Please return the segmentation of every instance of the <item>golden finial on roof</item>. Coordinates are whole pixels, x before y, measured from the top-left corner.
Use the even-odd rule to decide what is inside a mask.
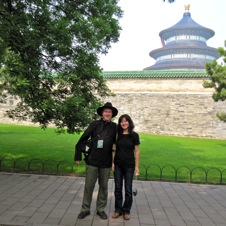
[[[185,12],[189,12],[190,8],[190,4],[185,4]]]

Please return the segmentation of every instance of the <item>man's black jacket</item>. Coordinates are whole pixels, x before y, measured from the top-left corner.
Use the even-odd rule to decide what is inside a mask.
[[[116,138],[116,123],[112,122],[106,122],[101,119],[102,120],[93,121],[88,127],[80,138],[76,145],[76,149],[74,159],[76,161],[80,161],[82,158],[82,153],[81,146],[82,148],[84,142],[88,140],[91,137],[93,145],[92,144],[92,149],[87,159],[86,163],[89,165],[97,167],[106,168],[110,168],[112,165],[112,148]],[[97,144],[98,140],[103,140],[103,148],[97,148]]]

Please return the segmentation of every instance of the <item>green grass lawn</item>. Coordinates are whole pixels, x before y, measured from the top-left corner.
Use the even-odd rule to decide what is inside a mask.
[[[176,171],[178,181],[190,181],[190,173],[192,170],[192,181],[202,182],[205,181],[206,173],[208,171],[208,182],[218,183],[220,179],[219,169],[223,174],[223,182],[226,182],[226,177],[223,170],[226,169],[226,140],[196,138],[140,134],[140,161],[141,177],[149,179],[175,180],[175,173]],[[80,166],[76,166],[73,161],[75,144],[81,135],[76,134],[72,135],[68,134],[56,134],[54,128],[50,128],[43,130],[38,127],[16,125],[0,124],[0,157],[4,159],[1,162],[1,170],[8,170],[14,168],[20,171],[27,171],[27,164],[32,172],[40,172],[44,162],[44,172],[49,173],[56,170],[56,165],[58,164],[59,171],[65,173],[73,171],[78,175],[84,174],[84,161]]]

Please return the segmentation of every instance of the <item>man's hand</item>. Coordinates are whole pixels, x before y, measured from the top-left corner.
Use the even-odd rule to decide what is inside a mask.
[[[78,161],[75,161],[75,162],[78,166],[80,163],[79,159]]]

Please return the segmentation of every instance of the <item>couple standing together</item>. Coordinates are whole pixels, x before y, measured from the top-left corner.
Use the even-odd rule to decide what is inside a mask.
[[[139,136],[134,130],[134,125],[132,120],[129,115],[125,114],[120,116],[117,124],[110,120],[118,114],[118,110],[108,102],[103,106],[98,108],[97,113],[101,116],[100,120],[93,121],[88,127],[80,138],[76,146],[76,150],[74,159],[78,165],[82,159],[82,147],[85,141],[90,138],[92,139],[92,149],[86,161],[86,175],[83,199],[81,211],[78,216],[78,219],[82,219],[89,215],[90,215],[90,210],[94,188],[97,180],[98,180],[99,188],[97,197],[96,208],[97,214],[102,219],[107,219],[108,217],[104,210],[107,204],[108,192],[108,181],[111,169],[114,171],[115,191],[114,190],[115,197],[115,210],[111,218],[117,218],[122,215],[125,221],[130,219],[130,212],[133,202],[132,185],[134,173],[138,175],[139,173]],[[123,202],[123,195],[122,193],[123,185],[124,180],[125,199]]]

